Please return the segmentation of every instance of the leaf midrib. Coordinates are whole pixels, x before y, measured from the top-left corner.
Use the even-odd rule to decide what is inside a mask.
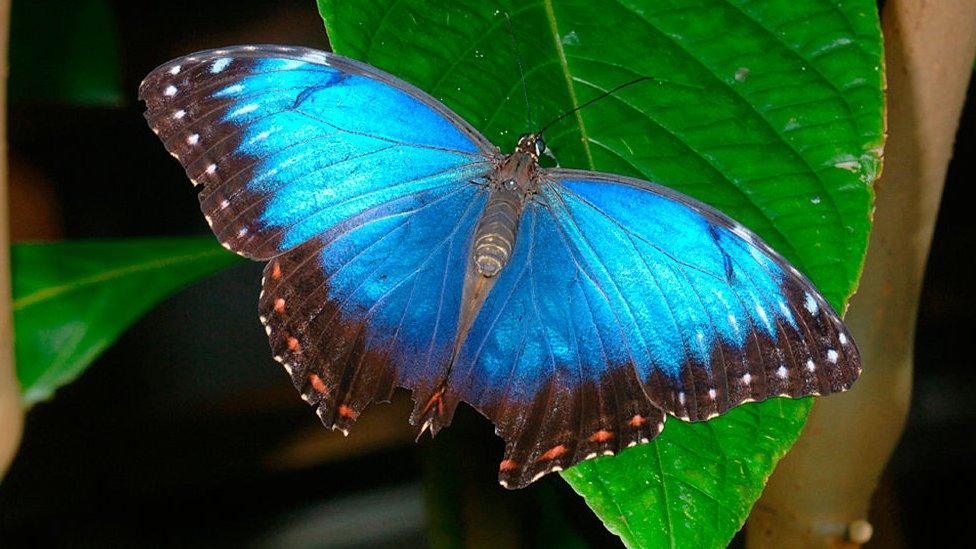
[[[581,113],[578,109],[580,105],[578,100],[573,82],[573,77],[569,70],[568,63],[562,44],[554,11],[552,0],[544,0],[543,4],[545,8],[547,20],[549,24],[556,50],[558,54],[561,69],[566,82],[567,89],[575,112],[575,117],[581,133],[581,138],[589,169],[596,170],[589,144],[589,139]]]
[[[189,263],[201,259],[222,255],[224,252],[217,250],[211,250],[194,254],[173,257],[161,260],[156,259],[144,262],[126,265],[120,268],[99,272],[98,274],[81,278],[67,283],[42,289],[14,300],[12,309],[16,312],[45,301],[101,283],[129,275],[167,267],[184,263]]]

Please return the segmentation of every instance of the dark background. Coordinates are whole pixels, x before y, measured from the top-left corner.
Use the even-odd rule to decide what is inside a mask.
[[[255,311],[261,265],[244,264],[187,288],[162,304],[123,336],[83,377],[28,413],[23,446],[0,490],[0,547],[117,545],[411,547],[428,543],[427,523],[463,530],[469,540],[493,545],[619,545],[560,478],[553,474],[523,491],[509,492],[496,486],[495,469],[502,446],[487,422],[463,406],[454,425],[435,440],[413,444],[404,402],[373,408],[349,439],[327,432],[297,398],[281,369],[272,361]],[[83,105],[12,90],[9,118],[14,236],[79,238],[208,234],[189,182],[146,127],[134,95],[140,79],[159,63],[198,49],[245,42],[265,42],[328,47],[323,27],[312,0],[121,2],[108,2],[117,35],[80,37],[118,48],[122,96]],[[964,529],[974,512],[976,388],[971,349],[976,272],[971,250],[976,239],[968,188],[976,175],[976,95],[972,86],[960,126],[928,266],[918,320],[915,390],[908,425],[876,497],[876,521],[907,546],[922,546]],[[11,80],[62,62],[53,52],[15,52]],[[13,38],[29,35],[33,18],[24,4],[51,10],[58,2],[15,3]]]

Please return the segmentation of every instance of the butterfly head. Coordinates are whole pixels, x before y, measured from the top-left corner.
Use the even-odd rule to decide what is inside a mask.
[[[546,146],[541,132],[535,133],[523,134],[519,139],[516,149],[519,152],[527,154],[537,161],[546,149]]]

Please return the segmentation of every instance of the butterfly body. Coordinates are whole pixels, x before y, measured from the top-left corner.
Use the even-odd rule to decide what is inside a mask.
[[[496,276],[505,265],[510,257],[525,203],[539,192],[540,183],[538,159],[545,147],[540,134],[528,134],[521,137],[515,151],[501,160],[488,177],[489,197],[487,205],[480,219],[474,241],[475,266],[479,274],[489,277]]]
[[[798,397],[847,390],[860,371],[858,352],[844,325],[810,281],[752,232],[712,207],[653,183],[614,175],[539,166],[543,137],[528,133],[507,156],[436,99],[380,70],[333,54],[281,46],[242,46],[196,53],[162,65],[140,87],[150,125],[199,186],[202,212],[224,247],[267,264],[258,308],[275,356],[325,425],[346,432],[369,402],[388,400],[396,386],[412,390],[415,406],[410,422],[434,433],[447,425],[461,400],[488,417],[507,443],[498,478],[507,487],[522,487],[544,474],[654,439],[669,415],[691,421],[706,420],[740,404],[776,396]]]

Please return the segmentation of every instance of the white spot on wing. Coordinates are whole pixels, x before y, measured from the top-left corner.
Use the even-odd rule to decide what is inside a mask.
[[[808,359],[806,363],[806,367],[808,371],[813,372],[815,371],[815,364],[813,360],[812,359]]]
[[[194,133],[194,134],[189,135],[186,139],[186,143],[190,145],[195,145],[199,142],[199,138],[200,138],[199,134]]]
[[[838,360],[838,353],[837,351],[833,349],[829,349],[827,352],[827,356],[828,360],[829,361],[834,364],[836,364]]]
[[[224,57],[216,60],[212,63],[211,68],[211,73],[219,73],[225,69],[232,62],[231,58]]]
[[[846,335],[844,333],[840,333],[838,337],[839,337],[839,340],[842,345],[846,345],[848,343],[848,339]]]
[[[205,172],[209,175],[213,175],[216,171],[217,166],[214,164],[209,164],[206,169]]]
[[[186,111],[182,109],[175,111],[172,116],[173,118],[178,120],[183,118],[186,114]]]
[[[163,94],[166,96],[170,96],[168,97],[174,96],[177,92],[177,87],[173,85],[169,85],[164,89]]]
[[[780,366],[776,371],[776,375],[782,379],[786,379],[788,374],[787,370],[784,366]]]
[[[819,308],[817,303],[815,299],[812,294],[806,292],[805,297],[805,301],[804,305],[810,314],[816,314]]]
[[[168,72],[172,75],[176,75],[180,73],[181,69],[181,65],[174,65]]]
[[[708,393],[710,398],[713,400],[716,398],[717,394],[716,390],[713,388],[714,389],[709,389]]]
[[[748,386],[751,382],[752,377],[750,373],[746,372],[741,378],[742,382]]]

